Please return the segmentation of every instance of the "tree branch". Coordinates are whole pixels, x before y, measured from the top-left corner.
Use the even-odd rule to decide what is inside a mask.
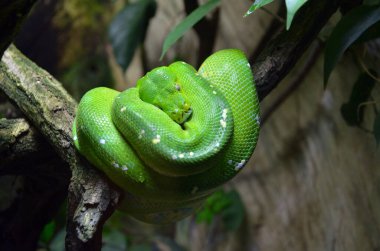
[[[266,48],[259,55],[252,66],[253,75],[254,75],[257,87],[259,98],[261,100],[270,93],[289,72],[306,50],[332,15],[336,12],[339,6],[340,0],[324,1],[310,0],[298,11],[292,23],[290,30],[283,32],[269,42]]]
[[[42,135],[35,130],[25,119],[0,119],[0,175],[13,175],[38,174],[50,172],[50,174],[56,173],[57,169],[40,170],[37,168],[31,168],[29,163],[34,163],[39,167],[37,163],[41,163],[56,156],[54,152],[49,149],[47,142],[43,139]],[[67,179],[70,177],[64,177]]]
[[[67,230],[68,250],[74,250],[78,247],[85,249],[100,250],[99,230],[104,222],[113,211],[119,199],[120,192],[110,185],[102,175],[77,154],[72,141],[71,127],[75,116],[76,103],[63,88],[59,82],[20,53],[15,47],[11,46],[4,54],[0,67],[0,87],[7,96],[15,102],[20,109],[49,142],[60,157],[68,163],[72,170],[72,178],[69,190],[69,213]]]

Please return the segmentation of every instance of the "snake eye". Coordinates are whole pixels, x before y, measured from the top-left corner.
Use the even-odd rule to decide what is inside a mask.
[[[190,105],[188,103],[184,103],[183,105],[183,109],[186,111],[188,111],[190,109]]]
[[[180,86],[177,84],[176,83],[175,87],[177,91],[180,91]]]

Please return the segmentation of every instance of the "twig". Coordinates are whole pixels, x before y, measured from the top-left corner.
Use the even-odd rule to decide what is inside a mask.
[[[338,7],[340,2],[339,0],[327,1],[309,0],[297,13],[292,23],[292,25],[289,31],[284,31],[271,41],[269,42],[267,46],[257,58],[252,66],[253,73],[257,87],[260,101],[261,100],[270,93],[289,72],[297,61],[302,55],[317,36],[319,32]]]
[[[273,19],[275,19],[282,24],[286,23],[285,22],[285,19],[277,13],[274,13],[266,8],[267,7],[262,7],[259,9],[273,17],[275,18]],[[281,4],[282,6],[285,4]]]
[[[364,55],[359,55],[359,53],[354,53],[359,64],[361,68],[365,71],[367,75],[371,77],[375,82],[380,83],[380,78],[374,75],[366,65],[363,60],[363,56],[364,58],[366,54],[366,47],[364,47],[363,54]]]

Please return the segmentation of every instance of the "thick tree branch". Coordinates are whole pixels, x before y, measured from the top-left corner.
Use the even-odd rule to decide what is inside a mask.
[[[25,119],[0,119],[0,175],[19,175],[38,174],[50,172],[50,174],[56,173],[56,169],[41,170],[37,168],[31,168],[29,163],[34,163],[33,167],[41,167],[36,163],[41,163],[49,159],[54,158],[56,154],[48,148],[48,143],[43,138],[41,134],[34,129]]]
[[[284,31],[268,43],[267,47],[259,55],[252,66],[253,73],[255,77],[260,100],[261,100],[270,93],[289,72],[306,50],[332,15],[335,13],[339,6],[340,0],[325,1],[309,0],[297,13],[292,23],[292,25],[289,31]]]
[[[20,109],[49,142],[61,158],[67,162],[72,168],[72,178],[69,191],[69,213],[67,230],[69,243],[68,250],[78,250],[77,248],[100,250],[99,232],[105,220],[113,210],[119,198],[120,193],[108,183],[98,171],[90,167],[86,161],[80,158],[75,150],[71,137],[71,128],[75,113],[76,103],[67,93],[59,82],[20,53],[15,47],[11,46],[4,54],[0,67],[0,87],[7,96],[15,102]]]

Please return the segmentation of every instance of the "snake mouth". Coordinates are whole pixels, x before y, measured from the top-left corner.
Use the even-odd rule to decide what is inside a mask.
[[[182,117],[182,123],[179,124],[183,124],[189,120],[190,120],[192,113],[192,109],[190,108],[188,108],[188,110],[183,112]]]

